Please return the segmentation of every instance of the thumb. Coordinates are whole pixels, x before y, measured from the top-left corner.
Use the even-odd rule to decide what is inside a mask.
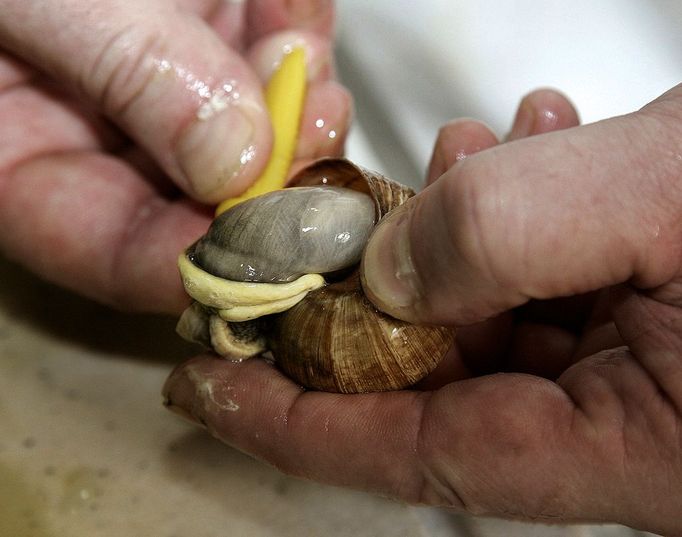
[[[523,139],[489,149],[457,163],[433,184],[393,212],[375,230],[366,249],[362,269],[364,291],[379,308],[395,316],[416,323],[466,324],[482,320],[532,299],[543,299],[585,292],[629,280],[641,287],[653,287],[663,283],[679,270],[681,246],[679,239],[682,192],[677,186],[682,168],[680,118],[682,114],[682,87],[677,87],[637,113],[589,125]]]
[[[3,2],[3,16],[0,22],[0,44],[65,83],[81,91],[153,156],[180,187],[200,201],[215,202],[241,190],[255,177],[269,153],[271,137],[258,79],[240,55],[227,47],[203,20],[190,13],[183,13],[171,2],[156,0],[129,2],[121,0],[59,0],[51,3],[49,8],[20,0]]]

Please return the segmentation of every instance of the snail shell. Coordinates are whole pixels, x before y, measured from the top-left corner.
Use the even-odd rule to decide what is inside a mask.
[[[342,280],[311,292],[300,302],[289,310],[273,316],[266,335],[267,345],[272,351],[276,362],[286,374],[304,386],[326,391],[349,393],[380,391],[400,389],[412,385],[433,370],[454,342],[454,330],[446,327],[418,326],[391,317],[376,309],[363,292],[357,270]],[[411,189],[343,159],[323,159],[300,172],[291,182],[295,187],[322,184],[344,187],[369,194],[374,202],[377,221],[414,194]]]
[[[285,313],[276,315],[267,340],[276,361],[284,372],[302,385],[324,391],[347,393],[371,392],[401,389],[414,384],[436,367],[453,342],[453,331],[447,328],[418,326],[394,319],[378,311],[363,294],[357,272],[345,281],[332,284],[310,294],[305,299]]]
[[[195,304],[184,313],[177,328],[186,338],[210,344],[216,352],[231,359],[244,359],[270,349],[280,368],[291,378],[306,387],[326,391],[349,393],[394,390],[412,385],[433,370],[453,343],[455,331],[451,328],[413,325],[386,315],[375,308],[363,293],[357,267],[359,256],[375,223],[414,194],[413,190],[343,159],[322,159],[301,171],[290,181],[293,187],[325,187],[324,199],[331,191],[336,200],[328,206],[347,205],[349,219],[335,210],[332,218],[321,211],[323,218],[314,226],[323,229],[316,237],[330,243],[339,235],[359,239],[360,248],[331,247],[321,249],[322,255],[304,244],[299,230],[308,226],[297,219],[311,207],[320,208],[318,188],[302,190],[290,189],[260,197],[230,209],[214,222],[213,230],[189,248],[180,263],[186,290],[204,306]],[[297,303],[282,312],[283,298],[273,298],[266,316],[253,321],[233,322],[232,312],[244,309],[236,302],[247,301],[247,320],[256,317],[250,312],[261,311],[262,294],[278,293],[287,286],[297,287],[291,293]],[[275,232],[287,246],[270,255],[268,264],[254,260],[272,248],[271,244],[263,248],[264,238]],[[272,223],[272,214],[286,214],[289,232]],[[257,232],[247,240],[241,240],[245,229]],[[269,200],[281,205],[273,212],[267,208]],[[226,256],[222,250],[227,246],[238,255]],[[216,278],[214,270],[223,272],[229,279]],[[317,274],[309,274],[314,270],[325,274],[328,285]],[[284,200],[290,196],[294,204],[284,207]],[[249,279],[260,279],[268,283],[249,283]],[[244,266],[254,267],[255,262],[259,269],[245,271]],[[292,283],[269,283],[274,281],[288,281],[297,277]],[[332,227],[326,226],[326,220],[335,221]]]

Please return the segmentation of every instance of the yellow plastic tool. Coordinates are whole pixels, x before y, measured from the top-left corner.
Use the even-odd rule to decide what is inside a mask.
[[[284,188],[298,139],[298,133],[305,96],[306,86],[306,74],[305,53],[303,48],[297,47],[283,57],[280,66],[273,74],[265,89],[265,99],[273,130],[273,146],[269,162],[259,179],[245,192],[240,196],[228,199],[219,204],[216,210],[216,216],[233,206],[245,200],[265,193]]]

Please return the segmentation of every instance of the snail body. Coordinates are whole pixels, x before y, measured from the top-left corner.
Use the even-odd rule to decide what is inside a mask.
[[[289,282],[307,273],[328,273],[356,264],[359,260],[374,224],[374,204],[369,196],[356,191],[328,186],[309,186],[275,191],[244,202],[223,213],[214,221],[206,235],[197,242],[192,250],[196,263],[213,275],[235,281],[272,282]]]
[[[357,267],[362,250],[375,223],[414,194],[410,189],[343,159],[323,159],[303,170],[292,181],[295,188],[277,192],[276,201],[263,196],[252,200],[254,206],[229,214],[248,202],[230,209],[214,222],[215,230],[211,230],[181,257],[180,265],[186,290],[203,305],[190,307],[180,320],[178,331],[189,339],[201,341],[229,359],[242,359],[270,350],[280,368],[294,380],[306,387],[327,391],[350,393],[399,389],[412,385],[434,369],[454,341],[454,330],[443,327],[413,325],[386,315],[371,304],[362,290]],[[300,245],[302,224],[310,207],[323,209],[316,236],[325,244],[311,252]],[[289,231],[275,230],[289,244],[279,253],[267,255],[267,234],[279,226],[272,223],[272,207],[278,205],[276,215],[288,211]],[[244,272],[243,264],[253,266],[252,249],[256,255],[280,259],[273,267],[261,262],[257,271],[262,283],[251,282],[253,271]],[[246,322],[232,322],[231,312],[242,307],[240,301],[248,302]],[[214,273],[215,265],[231,268],[223,273],[243,280],[233,281]],[[332,243],[338,235],[353,243],[349,249]],[[255,231],[255,237],[243,241],[244,228]],[[257,216],[266,220],[261,228]],[[292,203],[285,201],[290,194]]]

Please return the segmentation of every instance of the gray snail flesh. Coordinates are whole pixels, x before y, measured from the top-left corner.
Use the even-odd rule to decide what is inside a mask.
[[[271,192],[238,204],[215,219],[206,235],[197,242],[193,250],[194,262],[210,273],[230,280],[261,282],[287,282],[309,273],[325,274],[343,269],[358,263],[374,223],[375,213],[374,204],[368,195],[351,190],[328,186],[292,188]]]
[[[279,367],[291,378],[306,387],[326,391],[350,393],[400,389],[412,385],[434,369],[455,339],[452,328],[411,325],[378,311],[365,296],[359,280],[357,266],[373,226],[386,214],[414,194],[410,189],[343,159],[323,159],[303,170],[292,181],[294,187],[261,196],[235,206],[216,219],[206,235],[189,248],[180,261],[185,289],[198,301],[184,313],[177,328],[183,337],[204,343],[229,359],[239,360],[270,351]]]

